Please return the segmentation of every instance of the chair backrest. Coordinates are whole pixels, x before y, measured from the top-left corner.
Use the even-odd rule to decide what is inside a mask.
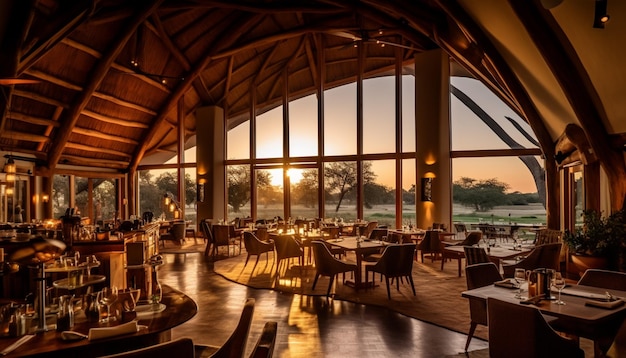
[[[260,242],[253,232],[245,231],[243,236],[244,246],[246,250],[249,254],[253,254],[258,253],[259,243]]]
[[[170,357],[194,358],[194,346],[193,341],[189,338],[179,338],[179,339],[166,342],[150,346],[143,348],[125,352],[106,356],[104,357],[113,358],[150,358],[172,356]]]
[[[578,285],[590,286],[609,289],[615,290],[626,291],[626,273],[622,272],[613,271],[597,269],[587,269],[581,278],[578,282]]]
[[[438,231],[430,230],[428,232],[427,230],[423,239],[417,248],[423,252],[427,253],[434,252],[441,252],[441,240],[439,239],[439,235]]]
[[[322,275],[327,276],[335,275],[336,271],[332,268],[334,268],[333,264],[341,261],[333,256],[325,242],[316,240],[312,242],[313,255],[315,266],[316,272]]]
[[[454,226],[457,233],[467,233],[467,228],[465,224],[461,223],[454,223]]]
[[[213,225],[213,234],[214,244],[218,246],[229,245],[229,231],[231,227],[234,227],[231,225]]]
[[[267,227],[257,227],[256,230],[256,237],[260,240],[266,242],[264,241],[268,241],[269,237],[269,235]]]
[[[562,246],[562,243],[558,242],[559,243],[555,243],[545,244],[537,247],[529,255],[529,257],[537,251],[537,256],[536,263],[534,268],[547,268],[552,269],[559,270],[560,262],[559,258]]]
[[[470,246],[477,245],[480,241],[482,238],[482,232],[478,231],[473,231],[468,233],[465,239],[459,244],[458,245],[466,246]]]
[[[327,239],[335,239],[339,237],[340,229],[339,227],[333,226],[327,226],[322,230],[328,233],[328,235]]]
[[[482,263],[486,263],[491,262],[484,248],[480,247],[468,246],[463,247],[466,260],[466,265],[472,265]]]
[[[389,277],[398,277],[410,275],[412,271],[414,253],[417,245],[413,243],[408,243],[406,244],[395,244],[386,246],[378,262],[374,265],[376,272],[382,272]]]
[[[487,300],[489,335],[489,355],[494,358],[505,357],[584,357],[584,351],[578,347],[575,342],[561,336],[551,328],[537,308],[530,305],[524,305],[502,301],[489,296]]]
[[[262,333],[257,342],[249,358],[271,358],[273,354],[277,333],[277,322],[273,321],[265,322]]]
[[[175,240],[183,240],[185,237],[185,232],[187,224],[184,222],[175,222],[170,230],[170,233]]]
[[[541,229],[536,232],[534,243],[537,247],[538,246],[551,243],[555,243],[562,242],[563,232],[558,230],[550,229]]]
[[[229,338],[211,357],[214,358],[238,358],[243,357],[246,349],[246,344],[248,337],[254,311],[255,302],[255,298],[247,298],[245,303],[243,309],[239,322],[237,326]]]
[[[370,221],[365,228],[361,235],[368,237],[369,237],[371,233],[378,225],[378,221]]]
[[[208,219],[202,219],[200,225],[203,235],[206,239],[208,243],[213,243],[213,234],[212,229],[210,223]]]
[[[292,235],[273,235],[275,246],[277,260],[281,260],[287,258],[303,256],[303,251],[301,247]]]
[[[467,288],[469,290],[486,286],[493,284],[494,282],[502,280],[502,277],[495,263],[491,262],[487,262],[483,263],[479,263],[466,266],[465,270],[466,276]]]
[[[381,239],[385,236],[388,236],[388,229],[384,228],[375,228],[370,232],[369,239],[372,240],[383,240]]]

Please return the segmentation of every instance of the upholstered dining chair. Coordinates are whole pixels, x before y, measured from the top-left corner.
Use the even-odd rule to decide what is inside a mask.
[[[142,348],[112,355],[104,356],[106,358],[146,358],[165,357],[169,356],[171,357],[194,358],[194,346],[193,341],[189,338],[180,338],[178,339]]]
[[[235,239],[231,237],[231,229],[234,229],[233,225],[213,225],[213,251],[212,255],[214,259],[217,255],[220,246],[227,246],[227,256],[230,256],[230,247],[233,246],[233,255],[235,255],[236,249],[236,243]]]
[[[431,254],[431,260],[434,261],[437,255],[442,252],[442,245],[441,241],[439,237],[438,231],[430,230],[426,232],[424,237],[417,247],[417,250],[419,250],[421,255],[422,263],[424,262],[424,254]]]
[[[469,232],[468,232],[466,224],[462,223],[454,223],[454,226],[457,234],[458,234],[463,237],[461,238],[466,238]]]
[[[273,321],[267,321],[264,326],[261,335],[257,341],[255,346],[249,358],[271,358],[273,355],[274,349],[277,333],[277,322]]]
[[[334,257],[327,247],[325,242],[321,241],[312,241],[312,247],[316,272],[312,287],[313,291],[315,288],[318,280],[320,276],[326,276],[330,278],[326,296],[330,297],[331,291],[336,275],[340,273],[344,274],[344,281],[345,279],[345,272],[354,272],[358,267],[354,264],[344,262]]]
[[[622,272],[599,269],[587,269],[577,284],[580,285],[589,286],[622,291],[626,291],[626,273]]]
[[[468,246],[464,246],[464,253],[466,261],[466,266],[472,265],[480,263],[486,263],[490,262],[490,260],[485,249],[485,248],[480,247]]]
[[[261,254],[266,253],[266,257],[269,262],[269,253],[274,251],[274,241],[264,242],[258,239],[254,233],[245,231],[244,234],[244,244],[247,254],[246,260],[244,265],[244,269],[245,268],[251,255],[256,255],[256,259],[254,267],[258,264],[258,261]]]
[[[213,236],[212,228],[208,219],[202,219],[200,223],[200,227],[204,238],[206,243],[205,252],[204,250],[204,255],[208,257],[211,253],[211,249],[214,243]]]
[[[281,271],[281,264],[284,259],[289,261],[294,258],[297,258],[300,265],[302,265],[304,260],[304,251],[302,247],[292,235],[270,235],[274,241],[275,250],[277,265],[277,272],[280,273]],[[285,270],[289,267],[287,262]]]
[[[384,241],[389,242],[388,233],[388,228],[374,228],[370,233],[368,239],[371,241]],[[363,261],[372,262],[377,262],[380,258],[382,254],[383,249],[375,248],[377,249],[362,250]]]
[[[171,241],[181,246],[182,246],[185,236],[186,223],[183,221],[178,221],[173,223],[171,227],[167,233],[160,235],[159,241],[164,248],[165,246],[165,241]]]
[[[365,273],[366,281],[368,281],[369,272],[372,272],[372,279],[374,282],[374,273],[379,273],[385,276],[388,298],[390,299],[390,278],[396,279],[396,289],[399,290],[399,282],[401,278],[406,278],[410,284],[415,297],[416,294],[412,275],[413,257],[417,244],[411,243],[406,244],[397,244],[386,246],[379,261],[374,264],[366,265]]]
[[[482,287],[490,285],[497,281],[502,280],[502,276],[500,274],[497,266],[492,262],[483,262],[466,266],[465,271],[466,281],[468,290]],[[469,300],[470,314],[470,328],[465,346],[465,352],[467,350],[478,324],[488,326],[487,309],[486,302],[482,300]]]
[[[506,277],[512,277],[516,268],[523,268],[527,270],[532,270],[538,268],[545,268],[559,270],[560,263],[559,260],[562,244],[563,243],[553,243],[537,246],[523,259],[515,263],[510,264],[506,263],[502,264],[504,275]]]
[[[208,357],[215,358],[239,358],[243,357],[246,350],[246,346],[255,306],[255,298],[247,298],[244,305],[240,319],[235,329],[229,338],[222,346],[218,347],[206,345],[195,345],[195,358],[204,358]]]
[[[507,302],[490,297],[487,300],[489,335],[489,355],[493,358],[504,357],[508,358],[525,357],[549,358],[556,357],[584,357],[584,351],[578,345],[576,341],[563,337],[551,328],[537,307],[530,305],[521,305],[517,303]]]

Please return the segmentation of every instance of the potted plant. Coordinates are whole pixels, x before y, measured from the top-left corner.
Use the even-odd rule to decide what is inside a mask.
[[[617,269],[619,258],[626,238],[624,236],[626,232],[625,228],[624,211],[617,211],[607,216],[602,216],[600,212],[593,210],[585,210],[582,215],[583,219],[583,224],[572,232],[566,231],[563,238],[564,243],[568,247],[573,263],[577,266],[579,273],[583,273],[587,268],[604,268]]]

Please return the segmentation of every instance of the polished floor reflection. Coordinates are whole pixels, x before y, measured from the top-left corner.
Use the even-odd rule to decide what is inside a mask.
[[[238,321],[246,297],[256,298],[255,312],[247,348],[249,352],[266,321],[277,321],[279,328],[275,351],[276,357],[397,357],[402,356],[439,357],[458,354],[463,351],[466,335],[455,332],[402,315],[388,309],[317,297],[287,294],[266,290],[253,289],[229,281],[213,272],[213,263],[198,254],[164,254],[166,262],[159,272],[161,282],[182,290],[193,298],[198,303],[198,314],[192,320],[173,330],[173,338],[190,337],[197,343],[219,346],[228,338]],[[474,338],[469,350],[487,348],[487,342]]]

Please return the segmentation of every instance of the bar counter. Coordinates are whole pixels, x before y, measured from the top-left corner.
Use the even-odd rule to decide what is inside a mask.
[[[34,357],[94,357],[122,352],[147,346],[171,340],[171,329],[193,318],[197,312],[197,304],[184,293],[163,284],[163,298],[161,302],[167,306],[162,312],[141,315],[138,319],[138,324],[148,327],[140,329],[137,333],[118,336],[100,340],[91,341],[84,339],[77,341],[62,341],[61,333],[56,331],[53,326],[46,332],[38,333],[30,340],[5,357],[21,357],[25,356]],[[85,334],[88,334],[90,328],[100,327],[97,322],[92,323],[87,321],[84,313],[81,309],[75,317],[75,326],[70,330]],[[4,349],[20,338],[0,338],[0,350]]]

